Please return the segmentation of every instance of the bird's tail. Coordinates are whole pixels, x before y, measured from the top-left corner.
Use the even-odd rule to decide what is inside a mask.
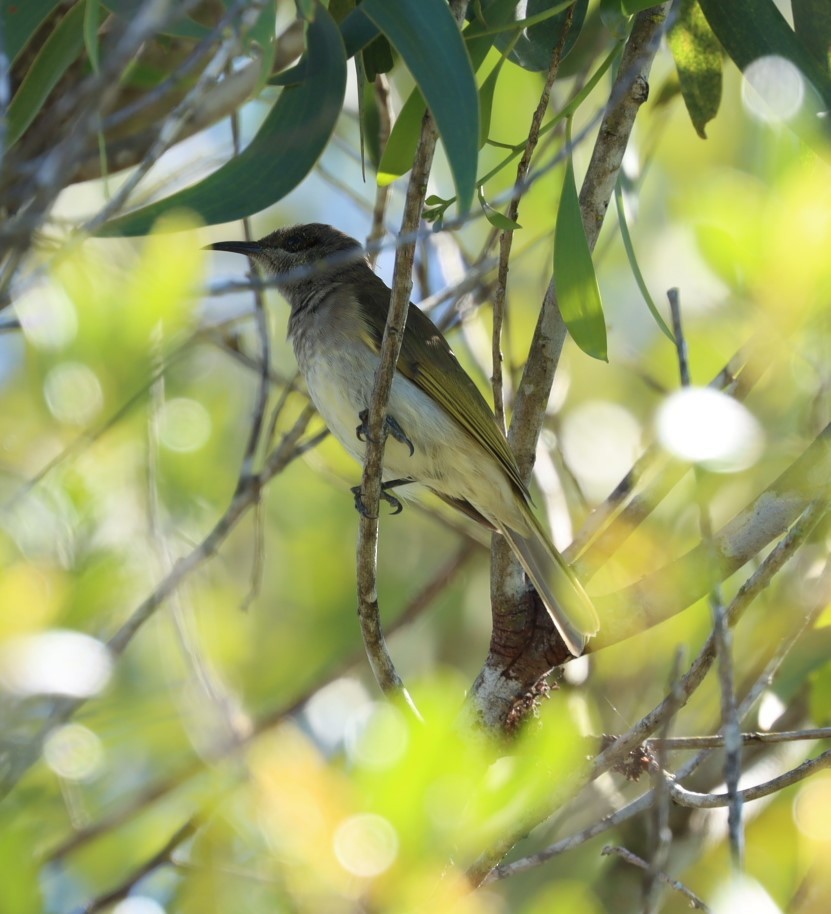
[[[530,533],[524,534],[500,525],[499,530],[507,540],[541,598],[566,645],[574,656],[581,656],[589,638],[598,632],[599,620],[593,604],[580,583],[550,539],[543,527],[527,504],[521,503],[521,507],[529,525]]]

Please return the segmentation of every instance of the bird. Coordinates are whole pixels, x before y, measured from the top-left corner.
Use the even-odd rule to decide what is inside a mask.
[[[599,627],[595,606],[534,513],[531,498],[505,434],[480,390],[458,361],[445,337],[424,312],[410,303],[387,409],[387,441],[383,455],[382,495],[397,512],[402,508],[392,489],[409,498],[422,486],[472,519],[504,536],[540,597],[571,655],[580,656]],[[289,304],[288,337],[311,398],[330,431],[350,455],[362,463],[366,444],[366,422],[392,290],[370,267],[360,242],[329,224],[313,223],[283,227],[256,241],[221,241],[209,245],[209,249],[246,255],[275,285]],[[359,487],[355,488],[357,507],[361,508]]]

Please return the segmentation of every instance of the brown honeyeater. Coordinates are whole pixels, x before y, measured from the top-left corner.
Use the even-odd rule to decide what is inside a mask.
[[[442,333],[417,306],[410,304],[399,358],[387,409],[388,437],[382,462],[387,501],[399,505],[389,489],[405,494],[422,485],[469,516],[504,535],[538,593],[569,650],[578,657],[599,626],[593,604],[532,511],[530,496],[507,440],[482,394],[457,360]],[[370,402],[392,290],[369,268],[359,242],[329,225],[315,223],[280,229],[256,242],[237,241],[214,243],[210,248],[247,255],[268,277],[273,277],[291,307],[287,333],[311,397],[332,434],[357,461],[363,460],[365,446],[361,426]]]

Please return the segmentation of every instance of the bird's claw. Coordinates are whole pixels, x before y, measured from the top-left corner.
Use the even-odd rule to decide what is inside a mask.
[[[389,493],[385,484],[381,484],[380,499],[387,502],[392,508],[391,514],[396,515],[401,513],[403,509],[403,504],[399,499]],[[375,515],[369,514],[367,509],[363,502],[361,486],[356,486],[351,489],[354,499],[355,509],[364,517],[371,519],[377,519]]]
[[[385,426],[387,434],[391,435],[395,440],[407,446],[411,457],[414,455],[415,448],[412,442],[403,430],[395,418],[388,415],[385,419]],[[367,427],[368,417],[368,409],[364,409],[359,414],[360,423],[356,428],[356,435],[359,441],[368,440],[368,431]]]

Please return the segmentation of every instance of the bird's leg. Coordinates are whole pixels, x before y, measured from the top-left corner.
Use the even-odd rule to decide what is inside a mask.
[[[390,494],[388,490],[404,484],[410,484],[414,480],[407,478],[399,478],[382,483],[381,487],[380,498],[388,503],[392,508],[392,514],[397,515],[403,510],[403,506],[400,500],[394,496]],[[361,486],[359,485],[351,488],[356,509],[363,516],[370,517],[363,503],[361,490]]]
[[[411,457],[414,455],[414,446],[412,442],[404,432],[396,419],[388,414],[385,419],[385,424],[386,432],[399,442],[407,446]],[[359,414],[359,418],[361,422],[356,428],[356,435],[359,441],[364,441],[368,436],[367,422],[368,420],[368,409],[364,409]]]

